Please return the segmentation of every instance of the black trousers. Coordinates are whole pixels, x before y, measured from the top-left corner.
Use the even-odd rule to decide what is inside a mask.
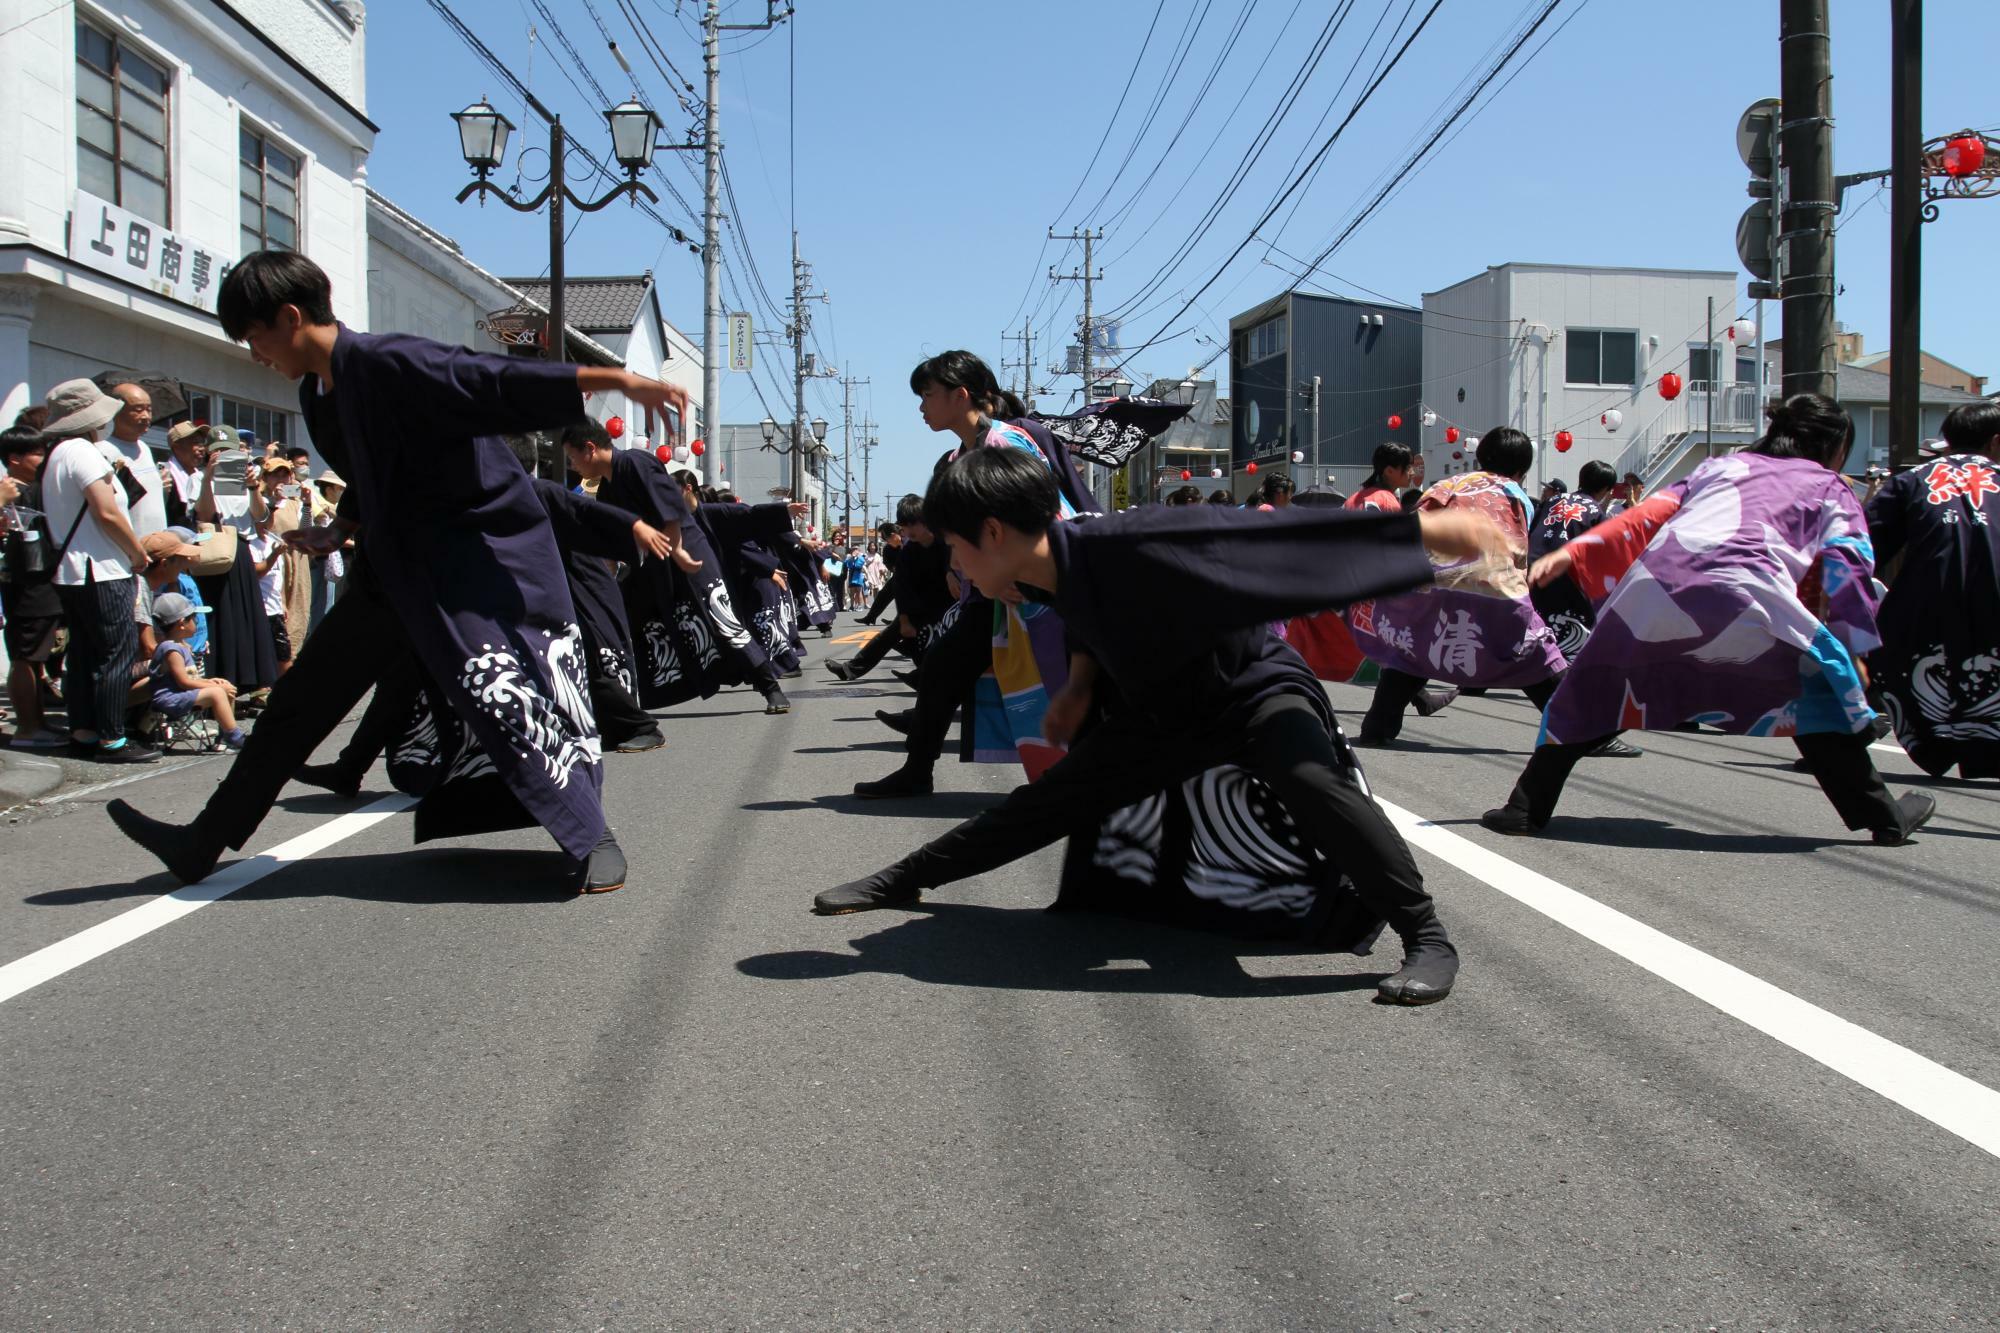
[[[920,848],[891,869],[901,881],[924,889],[964,879],[1007,864],[1065,837],[1093,829],[1106,816],[1220,763],[1239,765],[1269,785],[1312,845],[1350,877],[1361,899],[1407,940],[1435,919],[1435,907],[1407,845],[1363,787],[1358,772],[1340,758],[1319,712],[1304,698],[1287,693],[1256,703],[1241,726],[1211,725],[1191,735],[1134,718],[1108,717],[1037,781],[1016,788],[1005,801]]]
[[[136,589],[134,578],[100,579],[87,567],[85,582],[79,585],[55,585],[70,634],[64,662],[64,695],[70,732],[92,733],[106,745],[124,739],[126,706],[140,649],[134,615]]]
[[[915,712],[907,743],[908,762],[913,766],[930,767],[939,759],[954,715],[969,697],[973,686],[992,664],[992,625],[989,604],[977,602],[966,607],[952,626],[926,651],[919,666]]]
[[[267,703],[246,743],[195,821],[198,832],[239,850],[250,839],[290,778],[371,687],[390,675],[402,660],[415,672],[414,658],[399,618],[369,579],[350,579],[319,628],[297,655],[289,671],[272,685]],[[384,732],[399,719],[385,715]]]
[[[1407,709],[1431,683],[1428,679],[1383,666],[1371,704],[1360,727],[1362,736],[1370,740],[1395,740],[1400,734]],[[1560,682],[1561,674],[1557,673],[1544,680],[1519,688],[1539,709],[1545,708]]]
[[[846,609],[845,591],[847,586],[843,577],[838,577],[828,581],[828,585],[833,601],[833,605],[836,612],[842,611]]]
[[[422,675],[414,654],[406,651],[399,659],[386,667],[375,685],[375,693],[333,765],[341,772],[358,782],[382,755],[399,727],[408,719],[422,689]]]
[[[893,585],[891,581],[885,581],[882,587],[875,595],[863,618],[871,621],[879,618],[884,609],[894,600]]]
[[[1794,736],[1795,745],[1848,829],[1898,828],[1902,818],[1869,755],[1870,732],[1849,735],[1822,733]],[[1510,795],[1508,807],[1526,813],[1537,824],[1544,824],[1552,817],[1566,781],[1579,760],[1613,737],[1607,736],[1582,743],[1538,745]]]
[[[851,677],[863,674],[878,664],[903,641],[899,629],[893,625],[873,635],[850,660]]]

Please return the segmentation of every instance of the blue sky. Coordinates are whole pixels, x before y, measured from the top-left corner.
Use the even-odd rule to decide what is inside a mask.
[[[1177,375],[1215,353],[1230,316],[1286,287],[1291,256],[1317,254],[1411,147],[1411,137],[1539,2],[1447,0],[1298,193],[1227,268],[1223,263],[1366,86],[1393,31],[1407,35],[1431,0],[1358,0],[1253,169],[1224,191],[1335,8],[1324,0],[1010,0],[1005,5],[905,0],[800,0],[789,31],[732,35],[723,45],[723,131],[744,237],[771,298],[785,301],[793,220],[828,303],[815,308],[818,347],[844,373],[869,379],[856,408],[879,421],[876,494],[919,487],[942,444],[918,421],[906,376],[924,355],[965,345],[998,365],[1020,353],[1001,333],[1034,321],[1044,408],[1074,392],[1078,380],[1047,374],[1081,307],[1076,283],[1048,284],[1049,265],[1071,271],[1081,254],[1045,234],[1101,224],[1099,309],[1126,307],[1125,345],[1167,335],[1132,360],[1133,377]],[[1507,260],[1734,269],[1734,224],[1747,202],[1732,130],[1744,105],[1779,91],[1776,0],[1565,0],[1527,50],[1544,49],[1324,264],[1340,277],[1406,301]],[[530,217],[451,201],[465,176],[449,114],[486,93],[524,127],[529,120],[423,0],[370,6],[368,112],[383,127],[369,169],[371,185],[459,241],[474,260],[497,272],[539,273],[546,265],[546,228]],[[2000,326],[1989,310],[2000,201],[1951,203],[1924,234],[1925,347],[1980,374],[2000,375]],[[2000,126],[2000,90],[1991,77],[2000,10],[1991,0],[1934,0],[1927,8],[1925,133]],[[1878,0],[1832,0],[1837,171],[1887,166],[1889,6]],[[458,15],[590,145],[609,147],[596,101],[533,0],[452,0]],[[668,319],[700,338],[701,262],[622,203],[582,221],[567,252],[570,273],[657,271]],[[1876,350],[1887,345],[1888,196],[1867,185],[1851,196],[1839,234],[1840,317]],[[614,100],[630,91],[591,13],[611,30],[678,140],[689,122],[644,60],[619,0],[542,0],[585,65]],[[683,74],[701,81],[696,0],[624,0]],[[790,364],[784,348],[759,346],[761,402],[746,375],[725,376],[725,418],[735,423],[789,410]],[[697,211],[699,154],[662,154],[658,173]],[[736,289],[764,332],[777,331],[734,247],[726,246]],[[841,429],[838,384],[815,383],[808,407]],[[700,218],[662,189],[661,213],[698,237]],[[763,0],[731,0],[725,21],[761,19]]]

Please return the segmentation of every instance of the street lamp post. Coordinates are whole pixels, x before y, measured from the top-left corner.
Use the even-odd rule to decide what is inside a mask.
[[[621,196],[642,196],[657,203],[657,195],[636,177],[650,163],[661,122],[651,109],[632,100],[604,112],[612,136],[614,155],[629,177],[595,200],[581,199],[567,188],[564,167],[566,137],[559,117],[531,96],[527,104],[549,123],[550,176],[547,186],[530,200],[520,200],[487,178],[504,161],[507,139],[516,127],[485,99],[451,116],[459,127],[462,155],[477,177],[456,196],[460,204],[476,194],[497,196],[506,207],[527,214],[549,204],[550,270],[549,328],[543,354],[551,361],[566,361],[565,331],[564,208],[566,203],[586,212],[597,212]]]

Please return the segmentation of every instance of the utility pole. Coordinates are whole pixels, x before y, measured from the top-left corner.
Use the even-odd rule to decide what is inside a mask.
[[[1781,0],[1781,121],[1778,128],[1785,183],[1779,238],[1790,246],[1782,284],[1783,352],[1783,395],[1815,391],[1830,398],[1837,396],[1833,222],[1838,205],[1833,168],[1831,73],[1828,0]]]
[[[809,437],[805,400],[805,381],[819,372],[809,369],[805,345],[810,326],[809,302],[825,299],[825,294],[811,292],[812,269],[800,256],[797,232],[793,236],[793,289],[791,299],[792,319],[787,331],[793,342],[794,362],[795,413],[792,429],[790,481],[794,501],[804,501],[806,492],[805,440]]]
[[[1051,228],[1048,233],[1051,240],[1081,241],[1084,248],[1082,269],[1059,275],[1051,266],[1050,275],[1051,281],[1081,281],[1083,288],[1083,302],[1081,347],[1083,386],[1082,407],[1087,408],[1091,405],[1094,382],[1094,331],[1093,308],[1094,283],[1103,277],[1102,271],[1093,267],[1093,243],[1105,235],[1101,228],[1094,231],[1088,228],[1059,236]],[[1089,465],[1090,479],[1093,494],[1099,490],[1104,470],[1094,465]]]
[[[1320,478],[1321,392],[1322,386],[1322,376],[1316,375],[1312,377],[1310,388],[1310,412],[1312,436],[1311,460],[1312,475],[1308,485],[1317,485]]]
[[[1003,333],[1003,340],[1023,343],[1023,353],[1019,362],[1007,362],[1005,368],[1019,367],[1021,373],[1020,386],[1020,396],[1028,411],[1033,412],[1033,379],[1034,373],[1033,348],[1033,329],[1031,323],[1024,321],[1022,334]]]
[[[870,384],[869,378],[842,377],[843,395],[843,482],[844,501],[843,526],[848,529],[849,540],[852,539],[853,490],[851,465],[853,441],[852,392],[855,386]],[[865,490],[864,486],[864,525],[867,518]]]
[[[864,436],[863,448],[864,460],[864,471],[862,492],[863,502],[864,524],[869,521],[870,498],[872,493],[870,489],[872,454],[879,443],[874,433],[876,423],[866,420],[863,424]]]
[[[1892,0],[1891,189],[1891,311],[1889,464],[1893,471],[1916,466],[1921,428],[1921,243],[1923,220],[1922,175],[1925,149],[1922,128],[1922,0]]]

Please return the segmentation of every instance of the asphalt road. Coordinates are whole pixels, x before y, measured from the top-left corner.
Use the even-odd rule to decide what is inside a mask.
[[[1050,914],[1056,851],[938,894],[923,909],[822,920],[806,912],[813,891],[870,869],[1004,792],[1012,772],[948,765],[932,802],[865,806],[841,794],[897,757],[871,711],[900,687],[838,684],[810,665],[790,718],[765,719],[753,694],[731,693],[667,716],[668,749],[610,761],[608,804],[634,870],[628,889],[588,900],[551,892],[558,858],[539,832],[413,849],[407,815],[388,814],[238,891],[0,1001],[0,1328],[1164,1327],[1990,1329],[2000,1308],[2000,1120],[1978,1131],[2000,1081],[2000,787],[1934,783],[1942,813],[1914,846],[1880,850],[1844,831],[1783,744],[1681,734],[1646,737],[1647,758],[1586,765],[1548,838],[1510,841],[1478,829],[1532,743],[1532,713],[1518,695],[1465,700],[1366,762],[1381,796],[1433,824],[1418,854],[1466,960],[1457,994],[1424,1010],[1375,1004],[1371,983],[1393,960],[1294,954],[1111,919]],[[0,966],[139,908],[173,887],[104,818],[105,790],[1,816]],[[351,830],[335,821],[390,794],[379,769],[358,801],[293,790],[250,850]],[[191,815],[226,759],[141,776],[116,792],[156,815]],[[1661,974],[1707,956],[1776,987],[1718,968],[1721,1007]],[[1941,1090],[1896,1073],[1903,1055],[1964,1076]],[[1596,941],[1628,918],[1654,930],[1621,952]],[[1833,1014],[1831,1054],[1795,1034]],[[1365,696],[1333,690],[1350,722]]]

